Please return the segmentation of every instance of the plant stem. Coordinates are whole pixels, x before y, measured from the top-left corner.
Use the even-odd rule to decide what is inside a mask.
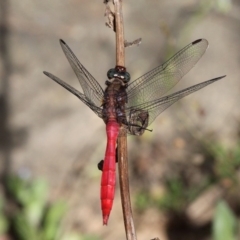
[[[128,169],[127,148],[127,143],[126,130],[122,128],[121,127],[120,135],[121,133],[121,137],[118,138],[118,157],[119,177],[120,189],[122,205],[125,229],[127,240],[137,240],[134,224],[132,213],[130,195],[129,186]]]
[[[127,240],[135,240],[137,239],[134,225],[131,207],[130,195],[129,186],[128,169],[127,148],[127,139],[126,130],[123,126],[120,129],[120,136],[118,139],[118,156],[119,178],[120,188],[123,214],[125,229]],[[125,65],[125,57],[124,34],[123,20],[122,9],[122,0],[113,0],[114,6],[115,23],[116,41],[116,65],[124,67]]]
[[[124,67],[125,65],[125,54],[124,37],[124,33],[122,7],[122,0],[113,0],[114,4],[115,23],[116,41],[116,65]]]

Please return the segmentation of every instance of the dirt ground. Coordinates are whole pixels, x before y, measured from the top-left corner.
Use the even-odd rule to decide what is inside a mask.
[[[107,228],[102,226],[99,198],[100,173],[96,166],[104,155],[106,141],[104,123],[97,116],[75,97],[42,74],[44,70],[53,73],[77,89],[81,90],[78,82],[59,45],[59,39],[66,41],[81,62],[99,82],[104,87],[106,72],[115,65],[115,40],[113,32],[105,26],[104,10],[106,6],[100,1],[79,0],[61,1],[0,0],[1,8],[0,12],[1,26],[0,73],[1,79],[0,92],[1,96],[0,129],[1,151],[0,158],[2,171],[12,171],[27,176],[44,178],[48,181],[51,191],[50,198],[53,200],[59,198],[66,198],[71,209],[64,225],[67,230],[75,229],[84,234],[92,234],[106,240],[126,238],[122,221],[119,187],[117,187],[114,205]],[[130,176],[133,183],[130,188],[134,194],[138,179],[142,181],[147,173],[147,185],[161,191],[157,183],[164,172],[176,163],[197,158],[201,153],[193,151],[194,142],[207,136],[208,140],[215,141],[232,148],[239,136],[240,110],[239,106],[240,94],[240,70],[239,66],[240,52],[240,1],[234,0],[230,8],[224,7],[222,11],[218,3],[204,7],[208,1],[185,0],[183,1],[151,0],[124,1],[125,38],[129,41],[142,37],[142,44],[138,47],[134,47],[126,49],[126,66],[133,80],[162,63],[173,53],[199,38],[206,38],[209,42],[210,46],[200,61],[174,89],[180,89],[222,75],[227,75],[227,77],[180,101],[161,114],[152,125],[153,133],[146,133],[141,139],[129,137],[129,162],[133,158],[132,168],[139,158],[140,174]],[[167,217],[151,208],[143,215],[136,215],[137,234],[140,240],[158,237],[162,240],[175,239],[169,237],[166,228]]]

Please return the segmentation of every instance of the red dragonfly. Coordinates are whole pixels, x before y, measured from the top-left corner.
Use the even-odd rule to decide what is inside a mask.
[[[107,141],[105,156],[102,167],[101,190],[101,204],[103,219],[103,224],[107,225],[108,220],[113,203],[115,187],[116,144],[119,133],[120,126],[124,126],[129,134],[136,135],[142,135],[147,128],[161,112],[180,99],[196,91],[225,77],[225,76],[218,77],[187,88],[169,95],[164,96],[173,86],[177,84],[182,77],[195,65],[205,52],[208,46],[207,40],[203,39],[198,39],[185,47],[177,53],[165,63],[157,67],[130,83],[130,76],[124,67],[118,66],[108,71],[105,91],[101,86],[79,61],[72,51],[64,41],[60,40],[61,47],[67,58],[79,81],[83,91],[82,93],[72,87],[57,77],[47,72],[43,73],[76,96],[104,121],[106,125]]]

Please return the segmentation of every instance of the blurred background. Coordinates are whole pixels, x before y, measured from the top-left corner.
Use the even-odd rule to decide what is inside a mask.
[[[115,66],[115,37],[111,29],[104,26],[107,20],[104,16],[105,6],[102,1],[89,1],[80,0],[60,1],[0,0],[0,152],[1,188],[0,211],[0,240],[19,239],[63,240],[92,239],[125,239],[118,181],[115,195],[115,199],[108,226],[102,226],[99,194],[101,173],[97,168],[97,164],[104,156],[106,141],[104,122],[74,96],[45,76],[42,71],[49,71],[81,91],[78,81],[66,59],[59,44],[60,37],[67,43],[82,63],[104,88],[107,70]],[[147,132],[141,137],[129,137],[130,189],[137,234],[140,239],[150,239],[158,236],[161,240],[201,239],[230,240],[240,239],[239,230],[240,198],[239,193],[240,167],[240,110],[239,106],[240,94],[240,43],[240,1],[236,0],[171,0],[129,0],[124,2],[123,8],[126,40],[131,41],[141,37],[142,41],[141,45],[126,49],[126,66],[133,80],[164,62],[171,56],[189,43],[199,38],[207,38],[210,46],[200,61],[174,89],[174,91],[226,74],[227,77],[177,102],[158,117],[152,125],[153,132]]]

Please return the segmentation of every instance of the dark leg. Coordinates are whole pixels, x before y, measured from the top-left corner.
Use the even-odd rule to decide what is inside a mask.
[[[97,165],[99,170],[102,171],[103,169],[103,162],[105,161],[101,160],[98,164],[99,165]]]

